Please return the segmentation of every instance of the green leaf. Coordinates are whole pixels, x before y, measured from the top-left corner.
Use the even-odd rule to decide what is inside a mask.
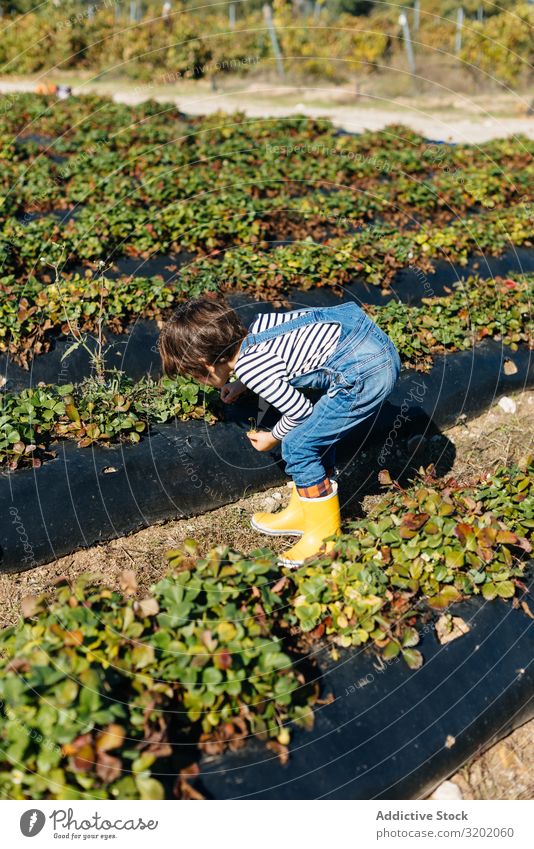
[[[454,586],[445,586],[438,594],[428,599],[428,603],[433,607],[438,609],[442,609],[446,608],[453,603],[461,599],[461,595]]]
[[[457,569],[463,566],[465,559],[463,550],[456,549],[449,547],[444,547],[445,559],[445,563],[448,568]]]
[[[131,656],[133,666],[137,669],[143,668],[154,662],[155,654],[153,646],[148,644],[138,644],[133,650]]]
[[[399,655],[400,649],[400,645],[397,641],[391,640],[384,648],[382,653],[385,660],[390,660],[394,658]]]
[[[482,587],[482,593],[483,597],[487,600],[492,600],[496,598],[497,594],[497,589],[496,585],[492,582],[486,582]]]
[[[496,584],[496,589],[497,595],[503,598],[512,598],[515,594],[515,586],[512,580],[505,580]]]
[[[411,647],[417,645],[420,641],[419,634],[415,628],[407,628],[404,632],[402,636],[402,647]]]
[[[203,670],[202,675],[202,679],[205,684],[211,685],[215,685],[220,683],[223,679],[223,675],[221,671],[215,667],[209,666]]]
[[[139,775],[135,777],[135,782],[140,793],[140,798],[143,800],[162,800],[165,798],[165,794],[163,786],[160,782],[153,778],[152,778]]]
[[[423,663],[423,656],[418,650],[414,649],[407,648],[402,650],[402,656],[405,661],[410,668],[415,670],[420,668]]]

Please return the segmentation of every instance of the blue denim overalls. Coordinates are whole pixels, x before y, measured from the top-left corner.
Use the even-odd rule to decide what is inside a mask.
[[[304,310],[302,315],[259,333],[246,335],[241,349],[274,338],[310,323],[325,321],[340,323],[341,334],[334,352],[320,368],[290,379],[290,385],[297,387],[326,390],[314,406],[312,414],[302,423],[291,430],[282,440],[282,456],[286,464],[286,470],[299,488],[319,484],[334,465],[336,444],[342,436],[373,414],[393,389],[400,372],[400,358],[392,340],[354,303],[347,303],[330,308],[313,308]]]

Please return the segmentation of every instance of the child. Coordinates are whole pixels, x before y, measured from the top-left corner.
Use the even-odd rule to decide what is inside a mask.
[[[281,443],[281,453],[294,484],[288,507],[279,513],[257,513],[252,518],[252,527],[267,534],[299,536],[300,540],[279,559],[285,566],[296,567],[321,549],[325,538],[340,533],[340,519],[337,483],[334,479],[335,447],[341,437],[375,412],[394,387],[400,371],[400,359],[392,342],[354,302],[328,308],[301,309],[279,314],[258,314],[248,332],[237,314],[223,302],[209,298],[191,299],[178,308],[161,332],[160,347],[164,371],[168,374],[189,374],[201,381],[221,389],[221,400],[230,404],[249,387],[283,414],[271,431],[254,431],[246,434],[257,451],[267,451]],[[320,389],[324,392],[315,405],[299,390],[305,387]],[[228,383],[232,373],[239,379]]]

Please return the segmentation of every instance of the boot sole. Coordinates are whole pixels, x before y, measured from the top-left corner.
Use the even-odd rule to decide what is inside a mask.
[[[276,530],[268,529],[255,522],[252,518],[250,522],[252,528],[257,531],[265,534],[271,536],[285,536],[287,535],[292,536],[301,537],[304,531],[298,530]]]
[[[282,558],[278,558],[278,565],[279,565],[291,570],[295,570],[299,568],[304,565],[304,561],[297,561],[285,560]]]

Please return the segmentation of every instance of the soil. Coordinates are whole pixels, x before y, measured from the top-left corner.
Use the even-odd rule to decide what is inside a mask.
[[[19,617],[21,598],[49,590],[61,575],[71,580],[83,572],[92,572],[109,585],[120,588],[120,574],[126,569],[135,572],[139,597],[144,597],[152,583],[166,572],[165,553],[189,537],[195,538],[203,553],[220,543],[223,529],[225,542],[237,549],[251,551],[266,545],[280,552],[288,543],[287,538],[267,538],[251,529],[248,518],[256,510],[273,510],[288,500],[289,490],[284,486],[262,492],[198,517],[157,525],[104,545],[81,551],[50,564],[22,574],[0,576],[1,627],[13,623]],[[516,407],[515,412],[507,412],[497,403],[481,416],[447,430],[445,434],[454,445],[456,455],[451,472],[458,480],[467,482],[482,471],[491,471],[500,465],[512,463],[533,449],[534,391],[527,391],[513,397]],[[534,720],[465,766],[452,779],[465,799],[527,799],[534,795]],[[362,505],[364,510],[377,500],[377,496],[366,496]]]

